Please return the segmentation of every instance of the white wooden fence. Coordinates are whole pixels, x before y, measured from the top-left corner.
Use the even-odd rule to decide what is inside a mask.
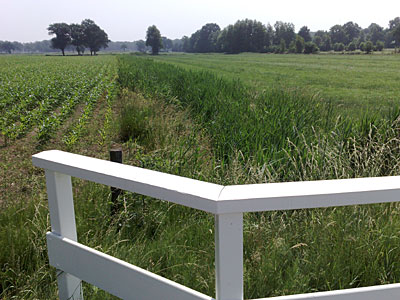
[[[64,152],[53,150],[39,153],[33,156],[33,165],[45,169],[52,232],[47,233],[48,252],[50,264],[57,268],[59,293],[60,299],[82,299],[81,279],[123,299],[158,300],[211,299],[213,298],[83,245],[77,242],[71,180],[71,176],[145,195],[205,211],[215,215],[215,242],[216,300],[243,300],[243,213],[247,212],[342,206],[400,201],[400,177],[388,177],[302,182],[261,184],[253,185],[223,186],[130,166]],[[400,283],[379,286],[269,298],[279,300],[321,299],[326,300],[378,300],[400,299]]]

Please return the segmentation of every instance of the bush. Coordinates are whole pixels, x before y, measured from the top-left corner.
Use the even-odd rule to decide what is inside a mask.
[[[334,51],[337,52],[339,52],[344,51],[345,47],[346,46],[342,43],[335,43],[333,49],[334,47]]]
[[[374,46],[372,42],[371,41],[367,41],[365,44],[364,49],[364,51],[368,54],[372,52],[374,48]]]
[[[376,51],[382,51],[384,48],[384,43],[381,41],[377,41],[376,44]]]
[[[364,43],[363,41],[361,44],[360,42],[359,48],[361,51],[365,51],[366,45],[365,41]]]
[[[289,47],[288,52],[291,53],[297,53],[296,49],[296,45],[295,41],[292,41],[289,45]]]
[[[283,54],[284,53],[286,52],[286,43],[284,39],[281,39],[279,47],[279,53]]]
[[[356,44],[353,40],[347,47],[347,50],[350,51],[355,51],[356,49]]]
[[[301,36],[297,35],[296,37],[295,44],[295,49],[296,53],[303,53],[305,47],[305,43],[303,38]]]
[[[307,54],[314,54],[320,51],[319,50],[319,49],[317,45],[313,42],[309,42],[305,43],[304,53]]]

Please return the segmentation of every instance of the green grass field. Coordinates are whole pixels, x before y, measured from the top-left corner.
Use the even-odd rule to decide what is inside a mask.
[[[259,90],[267,89],[273,86],[284,86],[284,87],[305,89],[314,93],[319,93],[323,99],[332,101],[340,114],[358,116],[365,111],[384,111],[400,103],[400,56],[396,55],[299,55],[291,54],[285,55],[244,53],[239,55],[209,54],[178,54],[158,55],[156,59],[187,68],[209,70],[228,78],[238,78],[246,84]]]

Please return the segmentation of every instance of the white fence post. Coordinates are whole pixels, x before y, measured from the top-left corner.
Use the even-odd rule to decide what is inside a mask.
[[[74,210],[71,179],[70,176],[47,170],[46,171],[46,180],[49,208],[52,232],[77,242],[77,235],[76,230]],[[81,284],[81,280],[72,275],[59,270],[57,270],[57,276],[60,300],[83,300]]]
[[[215,215],[215,256],[216,278],[216,300],[243,300],[243,213],[234,213],[232,214],[220,214]]]

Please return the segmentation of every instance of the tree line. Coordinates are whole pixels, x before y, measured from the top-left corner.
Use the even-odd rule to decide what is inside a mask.
[[[151,50],[155,55],[160,51],[203,53],[212,52],[233,53],[248,52],[271,53],[315,53],[319,51],[354,51],[358,49],[366,52],[379,51],[385,48],[395,48],[400,46],[400,18],[397,17],[389,21],[388,27],[384,28],[375,23],[371,23],[367,28],[362,28],[356,23],[350,21],[342,25],[336,24],[326,31],[322,29],[312,33],[307,26],[303,26],[296,32],[293,23],[278,21],[273,25],[266,25],[256,20],[245,19],[221,29],[219,25],[214,23],[208,23],[189,36],[184,36],[180,39],[172,40],[162,35],[155,25],[149,27],[146,34],[146,39],[132,42],[110,42],[105,32],[91,20],[87,19],[78,24],[55,23],[48,26],[49,35],[56,35],[51,40],[24,44],[16,42],[0,41],[0,52],[10,53],[14,51],[33,52],[51,52],[51,48],[61,50],[64,56],[66,50],[76,50],[80,56],[88,48],[92,54],[96,54],[100,49],[109,46],[109,51],[132,51],[147,52]]]
[[[342,25],[334,25],[328,31],[320,30],[313,32],[306,26],[301,27],[297,33],[295,27],[292,23],[277,21],[273,26],[269,24],[265,25],[258,21],[249,19],[239,20],[234,25],[229,25],[225,28],[221,30],[217,24],[211,23],[205,25],[190,36],[184,36],[182,39],[182,51],[199,53],[210,52],[241,53],[239,52],[266,52],[283,53],[287,52],[300,53],[313,53],[319,51],[345,51],[343,50],[353,51],[357,49],[368,52],[385,48],[394,48],[400,46],[400,18],[398,17],[389,21],[389,26],[384,28],[375,23],[370,24],[367,28],[362,28],[356,23],[350,21]]]
[[[79,24],[54,23],[49,25],[47,29],[50,35],[55,35],[55,37],[51,39],[51,44],[54,49],[61,49],[63,57],[65,54],[65,49],[70,45],[74,46],[79,56],[83,54],[87,47],[90,51],[90,55],[95,55],[102,48],[107,48],[109,41],[107,33],[102,29],[93,21],[89,19],[85,19]]]
[[[328,31],[320,30],[313,32],[306,26],[301,27],[297,33],[293,23],[277,21],[273,26],[269,24],[265,25],[259,21],[250,19],[240,20],[233,24],[221,29],[218,24],[212,23],[205,24],[202,28],[193,33],[190,37],[186,36],[179,40],[170,40],[162,37],[161,46],[156,47],[169,51],[200,53],[214,52],[233,53],[249,52],[270,53],[315,53],[319,51],[354,51],[358,49],[365,52],[380,51],[384,48],[395,48],[400,46],[400,18],[397,17],[389,21],[389,26],[384,28],[375,23],[371,23],[368,27],[363,29],[356,23],[350,21],[342,25],[334,25]]]

